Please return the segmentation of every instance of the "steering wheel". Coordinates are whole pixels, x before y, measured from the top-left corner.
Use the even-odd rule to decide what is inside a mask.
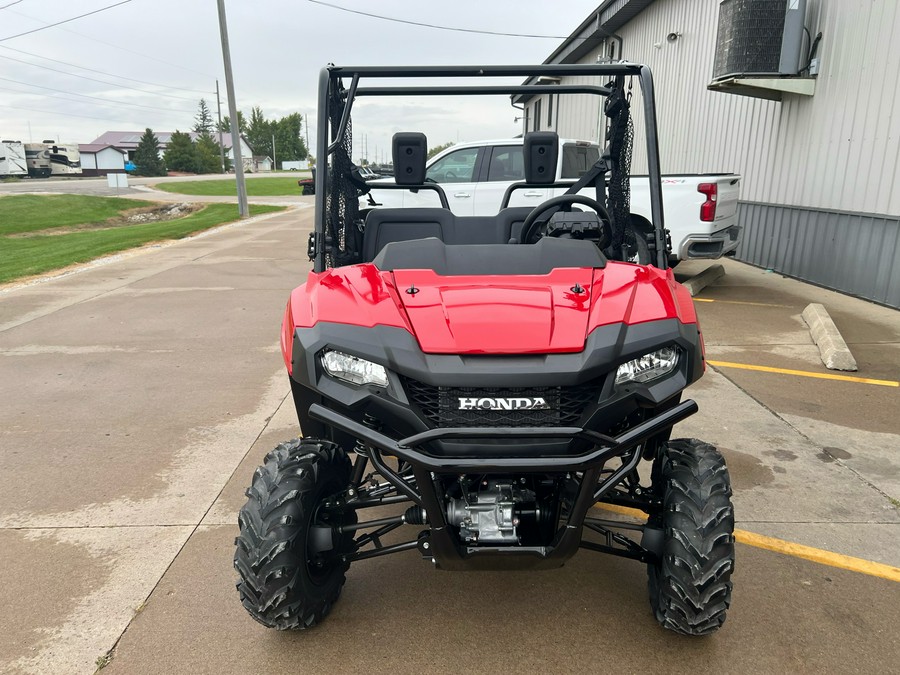
[[[550,199],[537,206],[526,218],[523,223],[519,243],[532,243],[532,239],[543,222],[538,220],[541,215],[552,209],[559,208],[567,210],[574,204],[579,204],[590,207],[600,217],[602,226],[606,231],[607,241],[612,240],[611,219],[606,208],[596,200],[582,195],[574,194],[569,195],[565,194]]]

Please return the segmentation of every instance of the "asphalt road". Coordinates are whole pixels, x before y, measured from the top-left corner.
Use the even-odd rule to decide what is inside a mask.
[[[236,514],[254,469],[271,446],[296,434],[296,421],[278,346],[278,330],[288,291],[306,277],[305,247],[311,208],[256,219],[164,247],[149,249],[40,284],[0,289],[0,459],[0,566],[6,578],[0,590],[0,672],[89,673],[107,659],[110,673],[409,672],[644,672],[891,672],[899,664],[900,583],[739,544],[733,606],[724,629],[709,639],[686,639],[659,629],[648,610],[645,571],[639,564],[582,551],[562,570],[534,573],[438,573],[413,551],[353,565],[343,596],[326,622],[312,632],[282,634],[254,623],[239,605],[231,565]],[[676,435],[701,437],[723,448],[734,482],[738,528],[838,553],[900,567],[897,467],[899,389],[715,367],[690,392],[702,411],[677,428]],[[807,301],[825,301],[861,362],[860,376],[900,380],[900,313],[728,261],[725,281],[704,291],[698,304],[709,358],[825,373],[797,316]],[[679,274],[701,268],[693,262]]]

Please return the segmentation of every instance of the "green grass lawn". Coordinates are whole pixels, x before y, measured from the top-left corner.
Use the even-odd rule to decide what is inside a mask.
[[[161,222],[117,226],[104,229],[94,229],[55,235],[8,236],[15,227],[8,219],[9,200],[15,200],[25,196],[0,197],[0,283],[58,269],[153,242],[176,239],[238,219],[236,204],[211,204],[187,217]],[[114,198],[94,197],[90,199],[110,202],[103,207],[113,209],[112,216],[138,205],[148,205],[148,203]],[[58,202],[50,207],[51,202],[32,203],[32,208],[45,214],[48,223],[61,215]],[[282,210],[282,206],[252,205],[252,216]],[[96,221],[84,220],[80,223],[68,223],[74,225]],[[30,231],[48,228],[46,223],[43,228],[33,227]],[[37,199],[54,199],[40,195]],[[32,218],[30,214],[23,219]]]
[[[62,194],[58,195],[11,195],[0,198],[0,236],[55,228],[100,223],[117,216],[124,211],[135,208],[152,206],[151,202],[127,199],[115,199],[90,196]]]
[[[301,189],[296,182],[300,179],[308,178],[310,174],[303,172],[298,172],[293,176],[280,176],[247,178],[246,182],[248,195],[253,197],[266,196],[272,196],[301,195]],[[160,183],[153,186],[157,189],[172,193],[192,195],[213,196],[231,196],[236,197],[236,184],[234,180],[199,180],[195,181],[173,182]]]

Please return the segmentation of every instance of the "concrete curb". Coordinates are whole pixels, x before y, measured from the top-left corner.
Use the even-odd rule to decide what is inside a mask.
[[[811,336],[818,348],[824,365],[829,369],[847,371],[857,371],[857,364],[849,348],[824,306],[817,303],[811,303],[802,311],[802,317],[809,327]]]
[[[683,284],[689,291],[692,297],[698,295],[701,290],[725,275],[725,271],[722,265],[718,264],[711,266],[694,276],[686,280]]]

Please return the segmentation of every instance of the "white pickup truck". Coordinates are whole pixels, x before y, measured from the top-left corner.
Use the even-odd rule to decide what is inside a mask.
[[[662,176],[665,225],[672,237],[672,261],[702,258],[718,258],[733,252],[739,244],[741,228],[736,221],[740,176],[733,174],[711,175],[666,175]],[[523,138],[462,143],[452,146],[428,161],[425,181],[439,183],[445,192],[451,211],[456,215],[469,216],[495,215],[510,184],[524,180]],[[438,194],[431,190],[421,190],[377,189],[379,183],[392,183],[392,179],[369,181],[373,191],[360,199],[360,209],[372,208],[372,200],[380,207],[416,207],[439,206]],[[576,180],[599,159],[600,147],[594,143],[561,138],[556,180]],[[648,176],[632,176],[630,183],[632,226],[638,232],[651,233]],[[530,186],[513,191],[508,206],[536,206],[554,196],[564,193],[566,188]],[[594,188],[585,188],[580,193],[593,198]]]

